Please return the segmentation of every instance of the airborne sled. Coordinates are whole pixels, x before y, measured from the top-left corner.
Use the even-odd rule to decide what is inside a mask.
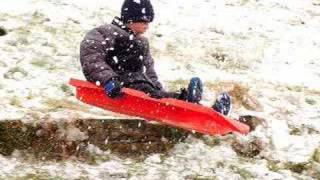
[[[82,102],[111,111],[127,115],[139,117],[148,120],[156,121],[162,123],[181,128],[206,134],[215,135],[222,135],[234,132],[237,132],[243,134],[247,134],[250,129],[247,125],[235,120],[232,120],[223,115],[214,111],[210,108],[204,106],[170,98],[155,99],[142,92],[127,88],[123,88],[124,95],[122,97],[113,99],[109,98],[105,93],[102,87],[97,86],[94,84],[83,80],[71,79],[70,84],[76,87],[76,97]]]

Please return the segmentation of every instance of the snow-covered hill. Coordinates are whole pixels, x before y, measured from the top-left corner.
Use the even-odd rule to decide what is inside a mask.
[[[111,156],[109,161],[102,161],[95,166],[71,161],[55,163],[51,162],[38,162],[34,164],[20,160],[18,155],[8,158],[0,156],[0,178],[19,178],[32,174],[36,177],[57,177],[69,179],[106,179],[110,178],[149,179],[173,179],[196,178],[221,179],[315,179],[320,177],[320,150],[315,154],[320,145],[320,0],[173,0],[169,1],[153,0],[156,16],[146,36],[149,38],[160,79],[168,89],[178,89],[179,85],[184,86],[191,77],[200,76],[206,84],[203,104],[210,105],[218,92],[223,90],[232,91],[243,90],[241,96],[234,97],[235,107],[231,115],[235,118],[244,114],[250,114],[266,120],[266,126],[260,126],[246,137],[235,136],[194,138],[190,137],[187,141],[179,144],[166,156],[158,154],[152,155],[143,162],[124,160]],[[73,89],[67,85],[70,77],[84,79],[79,62],[79,43],[87,31],[101,24],[110,22],[114,16],[118,15],[122,1],[115,0],[0,0],[0,28],[7,30],[7,35],[0,37],[0,120],[19,119],[33,122],[43,119],[62,120],[76,118],[124,117],[119,115],[85,105],[75,99]],[[246,158],[239,156],[232,150],[229,139],[239,139],[245,143],[255,138],[261,140],[266,146],[256,158]],[[216,145],[209,144],[217,138],[222,142]],[[300,167],[303,171],[295,171],[295,167]]]

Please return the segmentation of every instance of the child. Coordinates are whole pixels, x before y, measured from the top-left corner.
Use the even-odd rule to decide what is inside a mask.
[[[196,77],[191,79],[187,89],[182,89],[178,92],[170,92],[166,91],[158,80],[157,74],[154,69],[154,62],[150,52],[148,40],[143,35],[147,30],[154,17],[154,11],[150,0],[125,0],[122,6],[120,18],[116,16],[112,23],[103,25],[88,32],[81,44],[80,51],[80,59],[84,74],[87,80],[95,83],[104,87],[106,94],[111,98],[115,98],[121,96],[121,88],[126,87],[142,91],[154,98],[173,98],[198,104],[202,97],[202,83],[200,79]],[[228,114],[231,104],[230,97],[225,92],[218,97],[213,109],[226,115]]]

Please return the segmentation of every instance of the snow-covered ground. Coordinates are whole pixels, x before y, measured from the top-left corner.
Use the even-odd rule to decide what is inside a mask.
[[[106,153],[110,160],[102,161],[95,165],[69,161],[57,163],[51,162],[42,162],[32,163],[19,160],[19,154],[10,158],[0,157],[0,178],[45,177],[72,179],[106,179],[110,178],[121,179],[180,179],[189,178],[244,179],[248,178],[265,179],[312,179],[320,176],[320,164],[311,159],[315,151],[320,145],[320,0],[169,0],[153,0],[156,16],[146,36],[150,39],[152,50],[160,80],[169,88],[178,88],[179,81],[184,84],[193,76],[201,77],[206,85],[203,104],[210,105],[219,91],[232,89],[235,85],[249,89],[247,96],[261,105],[248,108],[238,104],[230,115],[235,118],[240,115],[249,114],[266,119],[266,126],[260,126],[246,137],[217,137],[223,142],[212,147],[207,141],[212,141],[214,137],[204,137],[207,139],[188,138],[187,141],[176,145],[169,155],[154,154],[142,162],[123,160]],[[119,117],[121,116],[85,105],[75,99],[73,89],[67,85],[70,77],[83,79],[79,59],[79,43],[87,31],[101,24],[110,22],[114,16],[118,15],[122,1],[114,0],[0,0],[0,27],[6,29],[9,34],[0,37],[0,120],[17,119],[32,121],[43,119],[63,120],[72,118]],[[265,147],[259,156],[249,159],[238,156],[231,148],[228,138],[237,138],[247,141],[254,138],[258,138],[265,143]],[[286,168],[285,163],[309,163],[308,169],[300,173],[295,173]],[[277,162],[279,167],[275,168],[273,162]]]

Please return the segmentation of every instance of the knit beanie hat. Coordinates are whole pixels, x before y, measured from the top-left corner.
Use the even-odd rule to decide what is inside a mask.
[[[152,5],[150,1],[151,0],[125,0],[122,6],[121,11],[121,18],[125,23],[134,22],[152,22],[154,18],[154,13]]]

